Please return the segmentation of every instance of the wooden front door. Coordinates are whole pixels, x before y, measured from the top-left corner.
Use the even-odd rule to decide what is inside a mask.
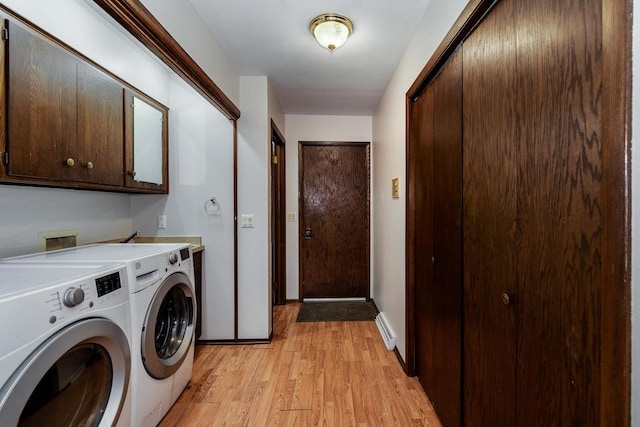
[[[369,147],[369,143],[300,142],[300,155],[300,294],[300,298],[349,298],[360,297],[369,298]]]

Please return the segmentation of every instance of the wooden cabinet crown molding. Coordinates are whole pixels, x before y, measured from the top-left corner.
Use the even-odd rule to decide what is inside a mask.
[[[237,106],[232,102],[195,61],[169,33],[162,25],[139,0],[94,0],[95,3],[181,77],[231,120],[238,120],[241,113]]]

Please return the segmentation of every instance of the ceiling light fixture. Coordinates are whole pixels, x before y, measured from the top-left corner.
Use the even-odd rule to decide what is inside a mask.
[[[349,18],[335,13],[326,13],[317,16],[311,20],[309,27],[311,32],[319,44],[332,52],[344,44],[349,36],[353,31],[353,23]]]

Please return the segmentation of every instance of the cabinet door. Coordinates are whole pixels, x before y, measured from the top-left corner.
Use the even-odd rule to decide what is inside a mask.
[[[8,175],[17,177],[44,178],[69,181],[74,179],[76,168],[66,165],[67,159],[71,159],[68,163],[75,163],[76,141],[76,73],[77,61],[68,53],[58,48],[12,21],[7,23],[9,30],[7,65],[9,85],[7,85],[8,99],[7,104],[8,126],[7,150],[9,154]]]
[[[77,128],[78,141],[77,160],[77,180],[84,182],[118,186],[123,186],[124,149],[123,88],[121,84],[102,72],[84,63],[79,63],[77,76],[78,110],[77,115],[78,119]]]
[[[516,368],[516,307],[520,303],[519,296],[515,295],[516,277],[517,154],[518,142],[516,107],[516,56],[513,0],[501,0],[463,44],[463,85],[464,133],[463,150],[464,212],[463,216],[464,252],[464,417],[466,426],[515,426]],[[545,408],[536,406],[540,412]]]

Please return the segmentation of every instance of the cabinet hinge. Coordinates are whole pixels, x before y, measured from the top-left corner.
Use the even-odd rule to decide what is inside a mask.
[[[9,154],[10,153],[6,152],[4,154],[4,161],[6,165],[9,165]]]
[[[2,27],[2,40],[4,41],[8,40],[9,36],[9,32],[7,27]]]
[[[278,163],[278,156],[272,156],[272,164],[277,165]]]

